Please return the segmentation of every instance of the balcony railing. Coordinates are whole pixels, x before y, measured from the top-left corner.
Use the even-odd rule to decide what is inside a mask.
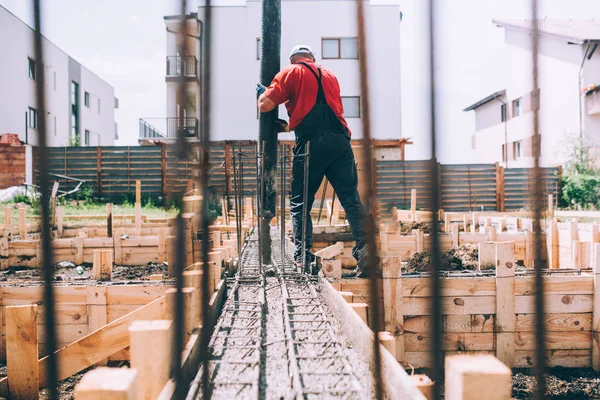
[[[177,118],[151,118],[147,119],[139,119],[139,140],[175,140],[180,135],[186,138],[195,139],[199,137],[199,129],[198,119],[194,118],[185,118],[181,119]]]
[[[166,56],[166,78],[174,78],[182,76],[187,77],[197,77],[197,68],[198,64],[197,60],[195,56]]]

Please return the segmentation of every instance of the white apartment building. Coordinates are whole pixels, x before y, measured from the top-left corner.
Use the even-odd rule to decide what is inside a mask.
[[[213,6],[212,83],[211,140],[248,140],[257,138],[259,126],[255,87],[259,80],[260,70],[262,12],[259,0],[240,0],[237,5]],[[339,79],[345,114],[354,138],[362,138],[358,50],[356,15],[356,2],[352,0],[282,0],[281,13],[282,30],[281,45],[281,69],[289,65],[289,53],[294,45],[303,44],[311,46],[316,54],[317,62],[333,71]],[[400,86],[400,10],[398,5],[377,5],[365,0],[367,31],[372,134],[375,139],[401,139]],[[165,17],[167,32],[167,121],[140,121],[140,136],[150,138],[174,137],[175,125],[178,115],[186,117],[186,132],[191,136],[197,131],[200,109],[199,77],[203,67],[199,56],[202,45],[204,7],[200,6],[197,13],[188,16],[188,48],[194,52],[183,55],[177,54],[177,33],[180,29],[178,16]],[[184,74],[188,82],[187,108],[183,105],[178,105],[175,96],[180,72]],[[280,117],[288,120],[284,105],[279,108]]]
[[[67,54],[44,37],[43,40],[44,64],[38,62],[35,58],[33,29],[6,9],[0,6],[0,52],[1,57],[0,68],[0,133],[16,133],[22,142],[32,145],[38,145],[38,122],[40,118],[46,118],[47,138],[48,147],[69,146],[70,139],[79,136],[80,146],[114,145],[117,132],[114,113],[118,105],[112,86],[73,59]],[[35,92],[36,81],[44,73],[46,98],[46,116],[38,115]]]
[[[509,167],[533,167],[533,110],[538,107],[541,154],[540,163],[545,167],[561,165],[565,160],[565,141],[568,136],[587,135],[595,146],[600,147],[600,91],[594,90],[586,94],[583,89],[591,85],[600,85],[600,50],[596,48],[600,43],[600,20],[554,20],[546,19],[537,21],[539,36],[538,68],[539,92],[533,92],[532,75],[532,36],[533,24],[531,20],[492,20],[498,26],[504,28],[507,51],[506,63],[504,67],[506,87],[474,103],[463,111],[475,111],[475,133],[472,137],[472,147],[478,162],[496,162]]]

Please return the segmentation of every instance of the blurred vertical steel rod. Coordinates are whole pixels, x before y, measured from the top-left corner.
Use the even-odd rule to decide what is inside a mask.
[[[379,304],[377,300],[380,294],[377,287],[378,273],[379,266],[374,261],[377,251],[374,236],[376,226],[373,214],[374,195],[373,180],[373,164],[370,118],[370,106],[368,80],[367,43],[364,4],[363,0],[356,0],[357,12],[358,37],[359,51],[360,91],[362,102],[362,113],[363,147],[365,151],[365,169],[368,182],[366,186],[366,206],[367,214],[363,219],[367,236],[368,254],[371,263],[368,267],[371,303],[368,308],[373,311],[373,315],[371,328],[374,332],[373,349],[373,383],[377,399],[381,400],[383,396],[381,357],[379,339],[380,323]]]
[[[48,386],[48,397],[52,400],[58,399],[57,387],[58,375],[58,366],[55,354],[56,348],[56,338],[55,299],[52,285],[54,269],[50,241],[49,192],[48,157],[46,135],[45,74],[41,27],[41,12],[39,0],[33,0],[34,12],[34,26],[35,30],[34,39],[35,62],[39,71],[36,77],[36,105],[38,112],[38,132],[39,170],[41,202],[41,241],[43,258],[41,264],[43,271],[45,285],[44,292],[46,348],[48,354],[48,358],[45,364]]]

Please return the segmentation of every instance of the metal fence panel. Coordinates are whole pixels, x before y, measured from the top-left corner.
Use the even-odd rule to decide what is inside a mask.
[[[497,211],[496,186],[496,166],[493,164],[462,164],[458,165],[441,165],[441,193],[442,209],[446,211],[470,211],[474,210],[491,211]]]

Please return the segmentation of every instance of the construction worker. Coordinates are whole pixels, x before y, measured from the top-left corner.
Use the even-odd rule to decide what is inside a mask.
[[[268,112],[285,103],[289,117],[289,129],[295,132],[296,144],[293,150],[294,156],[292,171],[291,194],[290,208],[293,228],[295,251],[294,258],[298,266],[302,263],[302,242],[303,208],[307,206],[306,253],[307,264],[314,262],[315,256],[310,251],[312,244],[312,224],[310,213],[316,193],[322,182],[324,176],[329,180],[338,196],[350,225],[356,244],[353,250],[353,256],[358,262],[357,267],[351,276],[362,277],[367,276],[367,265],[376,261],[375,257],[369,257],[367,248],[364,225],[364,209],[357,190],[358,178],[354,155],[350,142],[351,134],[343,114],[343,109],[338,80],[332,72],[322,66],[316,65],[313,50],[308,45],[298,45],[293,48],[289,56],[291,64],[277,74],[268,88],[257,84],[258,106],[261,112]],[[310,155],[308,185],[308,198],[304,199],[304,177],[305,147],[310,140]]]

